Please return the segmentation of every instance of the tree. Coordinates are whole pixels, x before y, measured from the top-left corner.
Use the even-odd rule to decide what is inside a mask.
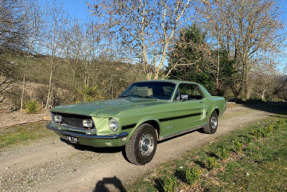
[[[218,50],[212,50],[213,46],[207,43],[206,33],[201,30],[196,24],[192,26],[187,28],[182,29],[179,36],[169,54],[169,64],[167,68],[167,74],[170,78],[177,79],[193,81],[198,82],[202,84],[212,93],[222,94],[222,87],[226,86],[227,83],[230,76],[233,72],[232,66],[227,58],[227,54],[226,51],[217,49]]]
[[[4,94],[13,84],[11,83],[15,80],[14,75],[16,68],[16,63],[12,62],[7,59],[8,54],[22,54],[28,50],[30,46],[28,43],[32,33],[32,27],[27,27],[27,23],[31,22],[31,21],[35,15],[30,13],[33,12],[28,8],[34,1],[16,0],[2,0],[0,3],[0,94],[1,92],[0,101],[1,102],[5,99]]]
[[[32,2],[27,2],[22,6],[24,6],[27,13],[24,18],[24,25],[25,31],[29,31],[29,36],[27,36],[27,46],[25,56],[26,56],[26,60],[23,64],[22,79],[22,90],[20,102],[20,110],[23,110],[25,92],[26,90],[26,80],[27,70],[29,70],[28,65],[29,59],[32,55],[33,51],[35,51],[35,42],[36,44],[38,40],[39,41],[40,36],[43,35],[43,24],[42,11],[39,6],[38,1]]]
[[[231,88],[235,97],[240,96],[244,91],[244,95],[247,100],[250,96],[249,81],[249,73],[253,66],[251,61],[255,59],[258,55],[260,53],[278,52],[286,35],[281,32],[283,25],[280,21],[278,7],[273,0],[244,0],[240,1],[236,0],[201,0],[196,9],[199,16],[204,19],[200,21],[204,28],[210,30],[210,36],[220,45],[221,49],[226,50],[231,61],[234,60],[234,67],[239,71],[232,78]]]
[[[161,0],[130,0],[122,1],[114,0],[110,1],[102,0],[93,5],[89,5],[92,9],[93,14],[98,18],[99,25],[101,25],[105,35],[109,35],[110,38],[119,42],[122,47],[122,53],[135,62],[140,63],[148,79],[152,78],[156,79],[158,78],[166,60],[168,50],[175,36],[176,31],[182,26],[192,19],[191,7],[193,1],[189,0],[179,0],[175,1]]]
[[[255,61],[255,65],[251,71],[250,70],[250,75],[249,80],[250,78],[250,84],[253,88],[253,93],[252,93],[255,97],[260,98],[264,101],[266,100],[266,96],[272,97],[273,92],[275,83],[275,77],[278,76],[278,73],[275,68],[276,68],[276,64],[271,59],[267,58],[263,58],[258,61]]]
[[[50,54],[49,69],[49,79],[47,97],[45,108],[49,108],[53,103],[53,89],[54,75],[59,64],[62,59],[61,57],[63,57],[65,40],[64,36],[65,32],[64,31],[68,22],[67,16],[66,15],[63,9],[63,5],[56,0],[54,0],[52,6],[47,9],[50,16],[46,19],[49,19],[47,24],[47,28],[45,40],[47,52]]]

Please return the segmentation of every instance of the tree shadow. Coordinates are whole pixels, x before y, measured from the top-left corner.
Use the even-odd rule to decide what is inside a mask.
[[[267,102],[259,100],[253,100],[251,99],[246,101],[238,100],[240,101],[235,100],[234,103],[243,105],[244,107],[251,108],[251,109],[263,111],[276,114],[284,114],[285,111],[286,113],[287,106],[287,102]]]
[[[109,192],[114,190],[108,190],[108,185],[112,185],[113,187],[117,189],[117,191],[124,192],[126,192],[126,190],[123,185],[121,181],[122,180],[119,180],[115,175],[114,177],[108,178],[104,178],[96,183],[96,185],[93,191],[94,192]]]

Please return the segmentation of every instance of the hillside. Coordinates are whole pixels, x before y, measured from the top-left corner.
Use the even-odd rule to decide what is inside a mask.
[[[102,61],[98,60],[92,61],[80,61],[58,58],[53,58],[50,56],[37,55],[31,56],[27,56],[20,54],[5,54],[5,60],[9,61],[12,66],[13,72],[9,80],[10,83],[3,93],[5,100],[1,103],[0,101],[0,110],[5,110],[10,109],[15,110],[19,109],[23,83],[23,76],[26,70],[26,88],[24,101],[32,100],[36,100],[43,106],[45,106],[47,98],[49,81],[50,80],[51,68],[53,68],[53,77],[52,81],[53,93],[53,100],[52,104],[56,105],[64,103],[75,102],[82,100],[81,94],[75,90],[87,86],[92,88],[97,87],[93,96],[105,99],[114,98],[122,92],[130,83],[142,78],[141,71],[138,66],[128,63],[113,61]],[[53,61],[53,67],[51,64]]]

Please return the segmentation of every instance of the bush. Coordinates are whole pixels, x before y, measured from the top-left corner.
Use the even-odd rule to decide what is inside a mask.
[[[252,132],[254,136],[255,139],[257,140],[261,138],[263,134],[261,129],[257,130],[253,130]]]
[[[27,113],[35,113],[39,111],[41,107],[40,106],[38,102],[33,100],[30,100],[24,103],[24,111]]]
[[[221,147],[219,148],[218,157],[221,159],[227,159],[229,156],[229,150],[225,147]]]
[[[98,93],[98,88],[97,86],[91,87],[87,86],[83,86],[83,87],[76,88],[76,92],[80,94],[81,95],[84,102],[95,101],[93,100],[99,99],[103,99],[105,98],[100,95],[96,93]]]
[[[186,170],[186,180],[188,184],[192,185],[195,181],[199,179],[200,174],[200,170],[195,168],[190,169]]]
[[[206,167],[207,169],[212,170],[214,168],[215,168],[217,162],[216,161],[215,157],[209,157],[207,160]]]
[[[233,148],[234,152],[238,153],[238,152],[242,151],[243,144],[242,143],[237,141],[238,142],[234,142],[233,144]]]
[[[170,176],[172,177],[165,177],[163,182],[164,184],[163,188],[165,192],[174,192],[177,186],[178,186],[177,179],[175,176]]]

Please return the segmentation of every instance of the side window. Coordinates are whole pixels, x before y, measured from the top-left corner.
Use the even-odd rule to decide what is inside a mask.
[[[186,95],[188,96],[188,100],[199,100],[203,98],[203,96],[201,92],[199,87],[197,85],[193,84],[180,84],[176,99],[177,101],[181,100],[181,95]]]

